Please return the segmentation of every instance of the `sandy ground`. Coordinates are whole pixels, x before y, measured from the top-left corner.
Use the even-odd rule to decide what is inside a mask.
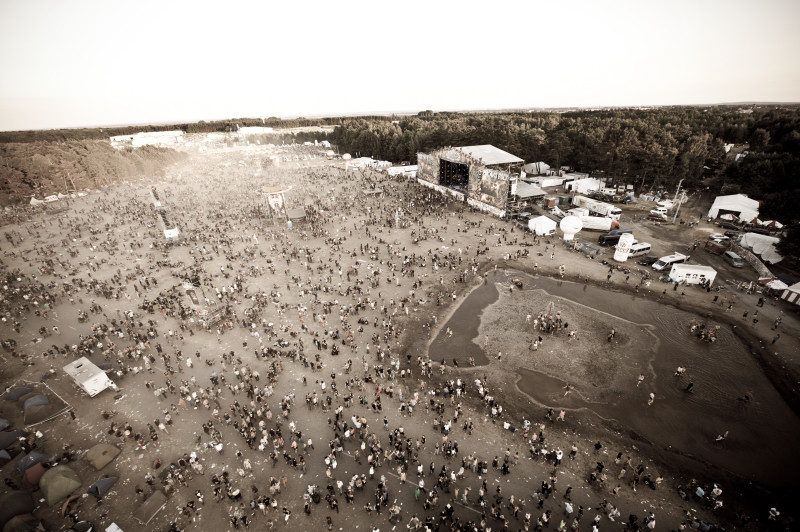
[[[45,382],[75,410],[36,427],[38,447],[58,456],[67,442],[77,454],[69,464],[80,474],[84,490],[103,473],[120,477],[113,490],[99,503],[89,495],[71,506],[72,513],[103,528],[114,521],[126,531],[145,528],[132,517],[142,499],[154,489],[143,482],[155,459],[167,465],[194,451],[206,470],[174,488],[165,507],[146,527],[151,529],[228,530],[239,501],[214,502],[210,475],[224,471],[244,494],[242,513],[251,517],[252,527],[321,530],[330,515],[335,529],[393,530],[385,507],[380,515],[364,512],[380,476],[385,474],[390,503],[399,504],[404,525],[413,514],[436,517],[449,501],[461,522],[482,520],[477,494],[484,479],[490,495],[501,485],[509,529],[521,529],[527,511],[534,526],[544,510],[552,510],[551,527],[565,519],[563,491],[572,485],[572,501],[585,509],[578,528],[589,530],[597,514],[601,531],[620,529],[630,513],[642,519],[653,511],[660,529],[676,529],[691,518],[728,527],[754,530],[791,528],[790,521],[767,522],[768,508],[777,504],[784,518],[790,518],[789,496],[755,488],[712,468],[671,468],[664,454],[637,440],[622,420],[607,422],[587,410],[569,410],[564,422],[546,420],[547,405],[533,401],[517,388],[521,368],[566,378],[582,401],[607,401],[615,390],[635,387],[636,376],[647,370],[630,357],[653,349],[651,332],[635,324],[563,301],[557,304],[569,321],[580,324],[577,340],[547,339],[536,353],[527,348],[533,332],[525,329],[526,308],[547,306],[551,298],[533,289],[524,301],[498,281],[498,300],[482,314],[477,338],[491,337],[484,353],[490,360],[502,351],[502,363],[445,369],[433,364],[433,377],[421,379],[417,359],[427,359],[427,348],[456,309],[497,265],[536,273],[554,277],[563,263],[569,282],[604,284],[608,267],[557,246],[555,260],[545,260],[554,244],[538,243],[506,223],[452,204],[427,203],[428,193],[417,186],[370,175],[387,192],[379,198],[357,194],[370,183],[360,174],[329,170],[312,160],[307,170],[261,168],[260,162],[229,166],[223,154],[196,157],[157,186],[188,241],[163,253],[149,246],[161,238],[147,206],[147,190],[124,186],[74,201],[65,217],[44,217],[3,229],[24,239],[11,246],[3,242],[5,276],[17,270],[46,284],[75,278],[109,280],[118,271],[124,279],[118,286],[119,300],[78,291],[72,303],[62,294],[46,321],[28,303],[17,334],[4,322],[3,337],[17,340],[16,354],[6,350],[3,386],[38,380],[51,367],[57,374]],[[401,426],[411,442],[426,436],[417,461],[425,466],[427,488],[435,483],[428,464],[459,470],[461,457],[471,455],[490,462],[487,474],[469,472],[439,497],[438,506],[426,511],[408,483],[402,484],[394,467],[381,466],[350,508],[338,494],[340,512],[330,510],[324,500],[304,516],[302,494],[309,483],[327,485],[325,462],[334,413],[305,407],[305,393],[327,395],[333,374],[341,392],[374,399],[376,382],[395,391],[379,412],[358,403],[344,410],[345,416],[362,415],[385,449],[390,448],[384,418],[392,430]],[[265,400],[277,415],[281,400],[294,393],[296,401],[287,419],[314,442],[306,475],[280,460],[274,468],[265,452],[249,448],[241,436],[218,417],[235,401],[248,402],[247,395],[223,389],[215,425],[221,432],[224,454],[215,452],[201,426],[213,418],[210,409],[189,406],[177,392],[159,401],[144,384],[187,381],[194,392],[209,387],[212,370],[235,382],[233,367],[249,366],[265,376],[271,363],[281,364],[272,395]],[[167,377],[160,359],[148,370],[115,378],[121,390],[88,398],[59,370],[73,355],[42,356],[52,343],[72,345],[91,332],[91,326],[115,317],[117,310],[157,321],[158,341],[168,353],[202,354],[193,367]],[[168,343],[166,330],[180,331],[179,321],[157,312],[148,315],[138,305],[179,282],[181,267],[192,264],[203,246],[204,295],[234,284],[237,272],[241,289],[228,299],[240,320],[249,304],[243,294],[279,292],[262,314],[261,332],[264,343],[289,342],[278,358],[257,359],[252,353],[257,340],[239,323],[223,334],[199,330]],[[266,226],[251,208],[264,200],[247,192],[279,182],[291,183],[324,211],[316,235],[307,224]],[[764,343],[763,366],[797,368],[797,320],[789,307],[771,301],[761,310],[761,325],[746,332]],[[345,328],[336,309],[323,324],[309,315],[322,313],[319,300],[350,306],[359,298],[377,303],[349,317],[355,340],[339,356],[314,348],[312,334]],[[561,449],[566,457],[555,470],[556,490],[538,509],[531,496],[554,471],[554,464],[531,458],[522,420],[536,423],[528,438],[541,431],[547,450]],[[110,422],[127,422],[143,433],[168,408],[174,422],[146,447],[108,433]],[[444,420],[454,416],[457,401],[462,407],[448,439],[459,443],[459,457],[446,459],[433,448],[444,439],[432,426],[439,415],[422,407],[431,400],[444,403]],[[693,478],[704,487],[722,481],[724,506],[715,512],[702,503],[681,500],[677,491]],[[120,444],[121,456],[99,473],[78,457],[97,441]],[[251,485],[266,495],[270,477],[285,477],[286,485],[277,497],[279,511],[250,511]],[[721,315],[705,292],[689,288],[684,296],[668,291],[662,303]],[[621,466],[613,461],[619,451],[660,483],[654,491],[640,483],[634,492],[628,475],[617,481]],[[660,232],[662,249],[686,245],[712,228],[660,230],[644,225],[642,232]],[[333,476],[344,481],[370,468],[353,460],[358,443],[345,443]],[[390,363],[378,360],[372,334],[412,378],[375,377],[374,366]],[[71,522],[34,495],[37,516],[51,529],[65,529]],[[286,354],[303,338],[308,360],[318,353],[324,368],[316,372]],[[465,381],[465,396],[456,401],[428,393],[451,381]],[[492,468],[492,459],[507,450],[520,457],[507,476]],[[479,397],[475,379],[480,379],[505,412],[492,420],[487,402]],[[756,296],[725,289],[725,299],[736,301],[737,317],[743,308],[754,308]],[[406,401],[418,391],[421,399],[412,417],[400,408],[399,389]],[[77,321],[78,310],[87,311],[93,298],[103,307],[84,324]],[[506,506],[510,494],[526,499],[517,520]],[[631,291],[622,274],[616,272],[606,290]],[[41,324],[58,325],[61,333],[36,342]],[[18,406],[4,400],[1,415],[19,423]],[[771,345],[770,323],[782,314],[780,342]],[[184,516],[180,511],[200,490],[205,502]],[[606,482],[588,482],[599,460],[605,464]],[[606,499],[622,513],[613,523],[600,507]],[[242,360],[221,370],[220,354],[231,351]],[[487,516],[494,497],[487,496],[486,527],[502,530],[503,522]],[[237,448],[252,464],[252,471],[238,474]],[[132,286],[144,277],[159,281],[137,295]],[[409,224],[402,228],[388,226],[398,208]],[[12,461],[2,469],[3,476],[20,483]],[[61,261],[51,274],[40,269],[47,257]],[[656,300],[662,287],[655,283],[640,296]],[[413,253],[425,259],[403,270],[403,259]],[[471,489],[467,505],[454,496],[467,487]],[[607,332],[615,327],[614,350],[607,349]],[[347,390],[342,382],[355,376],[363,380]],[[110,421],[100,418],[100,410],[118,411]],[[400,334],[384,338],[386,321]],[[253,264],[276,269],[252,275]],[[408,482],[417,481],[415,462],[408,471]],[[554,400],[561,381],[548,381]],[[101,348],[95,348],[91,359],[102,363]],[[566,456],[573,444],[579,449],[573,461]],[[461,428],[465,420],[474,424],[470,435]],[[141,248],[124,245],[130,238],[143,243]],[[265,254],[251,259],[245,251],[254,249]],[[531,257],[516,259],[516,252],[529,250]],[[333,408],[343,403],[341,395],[332,397]],[[118,339],[115,347],[130,346],[130,340]],[[353,371],[346,373],[346,360],[353,360]],[[368,321],[358,332],[357,318]],[[292,513],[284,523],[283,507]],[[345,290],[359,286],[361,295]]]

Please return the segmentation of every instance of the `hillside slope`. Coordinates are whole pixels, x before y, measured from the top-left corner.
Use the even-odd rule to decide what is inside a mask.
[[[33,194],[39,199],[48,195],[97,188],[114,182],[139,179],[162,175],[165,167],[174,162],[184,159],[188,155],[171,149],[148,146],[136,149],[118,150],[111,147],[107,141],[85,141],[15,143],[0,144],[0,206],[26,203]]]

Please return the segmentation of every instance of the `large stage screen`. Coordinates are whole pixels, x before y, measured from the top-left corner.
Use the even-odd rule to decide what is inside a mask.
[[[479,198],[475,198],[504,211],[508,194],[509,178],[509,174],[505,172],[492,169],[484,168],[482,172],[480,181]]]
[[[434,184],[439,184],[439,158],[429,154],[419,153],[417,155],[418,168],[417,177]]]

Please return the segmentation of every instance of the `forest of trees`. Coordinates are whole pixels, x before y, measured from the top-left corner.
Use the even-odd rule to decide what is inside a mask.
[[[646,109],[615,109],[595,111],[478,113],[435,113],[427,111],[411,117],[381,117],[348,119],[336,127],[330,140],[343,152],[393,161],[416,161],[416,152],[427,152],[445,146],[491,144],[531,162],[544,161],[554,167],[566,165],[577,171],[621,179],[643,191],[664,187],[672,190],[682,178],[684,186],[690,188],[710,187],[714,192],[733,193],[741,192],[763,201],[764,216],[790,221],[795,218],[800,197],[800,108],[792,106],[753,107],[750,112],[742,112],[735,106],[677,107]],[[749,143],[748,154],[738,162],[727,156],[723,145]]]

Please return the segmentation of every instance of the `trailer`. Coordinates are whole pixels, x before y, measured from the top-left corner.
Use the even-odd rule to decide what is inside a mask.
[[[712,241],[706,241],[704,248],[706,252],[712,253],[718,255],[725,253],[729,249],[725,245]]]
[[[619,222],[608,217],[590,216],[581,216],[582,226],[582,230],[599,231],[607,232],[611,230],[619,228]]]
[[[578,207],[586,208],[592,214],[611,218],[615,220],[619,220],[621,216],[622,212],[619,208],[611,204],[598,201],[594,199],[579,195],[577,195],[572,198],[572,204]]]
[[[717,273],[715,269],[709,266],[680,263],[676,263],[672,265],[669,276],[673,281],[686,284],[693,284],[707,286],[711,286],[715,278]]]

